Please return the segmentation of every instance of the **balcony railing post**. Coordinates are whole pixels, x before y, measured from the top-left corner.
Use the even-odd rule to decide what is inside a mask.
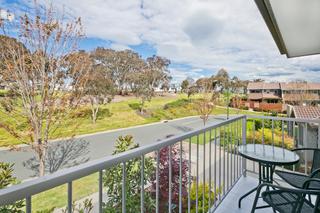
[[[67,186],[68,190],[68,213],[72,213],[73,209],[72,194],[72,182],[68,182],[68,188]]]
[[[318,142],[317,147],[320,148],[320,120],[318,123]]]
[[[192,170],[191,165],[191,136],[189,139],[189,157],[188,164],[189,168],[188,179],[188,213],[190,213],[191,209],[191,199],[190,195],[191,191],[191,168]]]
[[[103,204],[103,170],[100,170],[99,173],[99,202],[98,200],[99,204],[99,213],[102,213],[103,212],[103,208],[101,207],[103,207],[102,202]]]
[[[159,166],[160,150],[157,151],[156,166],[156,213],[159,213]]]
[[[246,139],[247,137],[246,138],[247,129],[246,131],[247,127],[247,117],[244,117],[242,120],[242,145],[245,145],[246,143]],[[244,158],[242,158],[242,172],[244,177],[246,177],[246,159]]]
[[[145,167],[144,165],[145,161],[144,163],[145,159],[144,161],[144,155],[142,155],[141,158],[141,185],[140,202],[141,208],[140,212],[143,213],[144,211],[144,167]]]
[[[180,150],[179,155],[180,153],[179,160],[179,213],[182,213],[182,152],[183,150],[182,141],[180,141]]]
[[[122,165],[122,212],[125,213],[126,211],[126,174],[127,176],[126,171],[126,162],[123,162]]]
[[[169,210],[168,208],[168,213],[171,213],[172,211],[172,147],[170,144],[169,149],[169,158],[168,156],[169,160],[169,187],[168,206]]]
[[[26,213],[31,213],[32,211],[32,207],[31,209],[32,203],[32,201],[30,196],[29,195],[26,199]]]

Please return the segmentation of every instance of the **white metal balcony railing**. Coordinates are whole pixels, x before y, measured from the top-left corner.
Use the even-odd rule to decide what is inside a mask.
[[[250,143],[263,143],[290,149],[299,146],[313,146],[318,147],[320,143],[320,120],[295,119],[291,118],[241,115],[233,117],[228,120],[193,131],[180,136],[175,136],[154,144],[137,148],[126,152],[85,163],[81,165],[59,171],[55,173],[0,190],[0,206],[9,204],[24,199],[27,213],[32,213],[32,196],[67,183],[67,206],[68,212],[72,212],[73,194],[72,182],[94,173],[100,173],[97,183],[99,186],[98,193],[97,212],[103,212],[103,202],[107,196],[104,192],[103,179],[104,171],[116,166],[122,165],[122,191],[121,208],[122,212],[126,212],[126,184],[127,178],[126,163],[133,159],[141,158],[141,178],[140,190],[136,193],[140,193],[140,200],[141,212],[145,211],[145,206],[144,194],[148,187],[144,180],[144,160],[147,155],[155,155],[155,176],[156,180],[155,193],[155,206],[152,212],[159,212],[160,201],[159,184],[159,152],[164,148],[169,148],[168,159],[169,186],[166,212],[172,212],[173,187],[178,188],[178,200],[176,209],[180,212],[190,212],[193,208],[197,213],[200,208],[205,208],[205,202],[198,202],[202,199],[208,199],[209,212],[213,212],[223,200],[242,175],[249,171],[256,172],[256,164],[242,158],[238,153],[237,147],[241,144]],[[174,186],[172,180],[172,149],[175,145],[179,147],[179,165],[178,186]],[[183,198],[182,189],[182,165],[183,160],[188,161],[187,188],[187,196]],[[196,185],[195,197],[190,195],[191,183]],[[308,158],[305,154],[305,161],[304,172],[308,173]],[[208,186],[210,195],[206,195],[206,186]],[[310,135],[317,131],[315,138]],[[199,197],[201,191],[202,197]],[[211,196],[212,191],[214,196]]]

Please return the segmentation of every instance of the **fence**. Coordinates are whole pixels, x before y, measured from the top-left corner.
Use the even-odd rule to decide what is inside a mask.
[[[162,141],[153,143],[149,145],[133,149],[119,154],[88,162],[81,165],[59,171],[55,173],[0,190],[0,206],[7,205],[20,200],[25,200],[26,208],[27,213],[33,212],[32,205],[32,197],[40,193],[59,186],[63,184],[67,184],[67,195],[66,200],[68,213],[72,213],[73,197],[73,182],[81,178],[94,173],[98,173],[98,195],[96,207],[98,212],[104,212],[104,203],[109,200],[110,195],[104,193],[108,187],[109,176],[105,176],[106,172],[116,167],[121,167],[121,204],[115,207],[121,208],[122,212],[131,212],[127,209],[128,189],[128,183],[133,180],[128,179],[128,165],[134,160],[139,159],[141,172],[138,178],[140,185],[134,192],[140,195],[140,212],[172,212],[173,210],[181,212],[190,212],[194,210],[197,212],[201,209],[205,211],[209,210],[212,211],[219,205],[241,176],[245,170],[245,162],[238,154],[238,145],[246,143],[246,116],[239,116],[194,131],[192,131],[180,136],[175,136]],[[147,180],[145,176],[146,172],[146,160],[151,160],[154,166],[153,168],[155,177],[152,182]],[[155,203],[154,209],[147,209],[145,196],[149,194]],[[164,178],[163,173],[168,175],[167,188],[167,195],[163,195],[164,187],[162,186]],[[182,184],[183,178],[187,178],[187,186]],[[163,151],[166,157],[164,161],[160,156]],[[182,194],[185,190],[187,195]],[[165,167],[169,171],[164,171]]]
[[[282,117],[258,116],[248,115],[247,118],[248,119],[247,126],[247,143],[251,143],[253,144],[257,143],[275,146],[284,148],[288,149],[301,148],[320,148],[320,119],[302,119]],[[284,168],[307,174],[310,172],[311,166],[311,161],[312,157],[311,152],[306,151],[299,153],[301,159],[300,163],[290,168]],[[247,167],[247,171],[257,172],[257,166],[255,163],[248,160]]]

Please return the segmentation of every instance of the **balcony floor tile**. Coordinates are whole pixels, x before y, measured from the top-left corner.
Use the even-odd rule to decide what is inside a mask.
[[[255,192],[250,195],[242,200],[242,208],[238,209],[238,199],[244,194],[251,189],[258,185],[258,180],[255,178],[251,176],[246,176],[248,177],[241,177],[241,178],[225,198],[222,202],[217,208],[215,212],[216,213],[246,213],[250,212],[252,207],[255,196]],[[271,213],[273,212],[271,208],[264,208],[266,209],[256,210],[256,212]],[[258,204],[259,206],[264,201],[259,201]]]

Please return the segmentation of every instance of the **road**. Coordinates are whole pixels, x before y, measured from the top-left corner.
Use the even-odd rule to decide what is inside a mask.
[[[169,121],[122,129],[103,132],[77,137],[72,141],[59,140],[50,143],[46,168],[47,173],[53,172],[63,168],[74,166],[85,162],[103,157],[112,154],[116,140],[119,136],[132,135],[135,142],[142,146],[158,142],[160,140],[164,139],[169,135],[179,135],[194,130],[203,126],[202,120],[198,117],[187,117],[189,118],[178,119]],[[37,161],[34,153],[29,146],[21,148],[19,151],[14,151],[4,150],[0,151],[0,162],[7,162],[14,163],[14,174],[18,179],[23,180],[37,176]],[[221,116],[217,117],[210,117],[207,125],[221,122],[223,120]]]

